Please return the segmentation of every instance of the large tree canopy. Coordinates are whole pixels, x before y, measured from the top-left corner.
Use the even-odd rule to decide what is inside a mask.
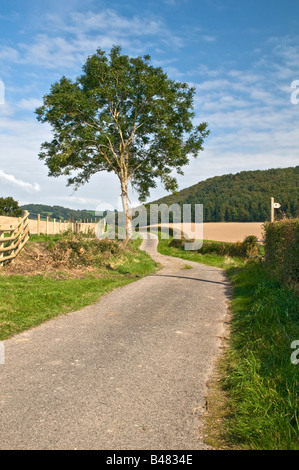
[[[124,210],[129,221],[129,211],[127,199],[129,182],[137,192],[141,202],[148,197],[150,189],[156,187],[157,178],[161,180],[166,190],[174,192],[177,188],[177,182],[172,171],[183,174],[182,167],[188,164],[190,157],[196,157],[203,148],[203,141],[208,134],[207,123],[194,125],[193,101],[196,90],[185,83],[179,83],[169,79],[166,73],[159,67],[152,67],[149,56],[133,58],[122,54],[120,46],[114,46],[108,55],[100,49],[86,60],[81,76],[75,81],[63,77],[51,87],[50,93],[44,97],[42,106],[36,110],[38,121],[52,124],[53,140],[42,144],[42,150],[39,155],[45,162],[49,169],[49,176],[68,175],[68,185],[73,185],[77,188],[88,181],[92,175],[100,171],[114,172],[119,177]]]

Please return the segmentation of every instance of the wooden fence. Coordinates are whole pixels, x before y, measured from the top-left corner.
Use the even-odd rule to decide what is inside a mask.
[[[40,234],[51,235],[63,233],[68,230],[70,230],[74,233],[78,233],[80,232],[84,233],[88,233],[89,231],[94,232],[97,223],[86,221],[66,221],[54,219],[47,217],[46,220],[41,220],[39,214],[37,220],[30,220],[30,233],[40,235]]]
[[[0,266],[3,266],[4,263],[8,261],[13,261],[29,239],[29,212],[25,210],[23,218],[19,218],[15,225],[5,226],[0,225]]]
[[[80,232],[87,233],[94,233],[95,228],[97,224],[97,220],[93,219],[86,219],[79,221],[71,221],[59,220],[48,217],[44,220],[41,220],[40,214],[34,219],[31,218],[28,220],[29,224],[29,230],[31,235],[38,235],[42,234],[49,235],[63,233],[68,230],[76,233]],[[0,227],[15,227],[18,223],[18,218],[8,217],[4,216],[0,216]]]

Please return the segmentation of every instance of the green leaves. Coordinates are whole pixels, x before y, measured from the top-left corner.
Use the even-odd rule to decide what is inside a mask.
[[[120,46],[114,46],[108,55],[100,49],[86,60],[81,76],[75,81],[63,77],[51,87],[50,93],[44,97],[44,104],[35,111],[40,122],[49,122],[53,130],[53,140],[43,144],[40,158],[45,160],[50,175],[70,174],[74,170],[82,170],[75,177],[69,179],[69,184],[83,184],[97,171],[115,171],[123,185],[131,181],[142,199],[147,196],[150,188],[156,187],[155,179],[160,178],[166,189],[173,191],[176,187],[176,180],[169,176],[173,170],[181,171],[182,167],[188,163],[190,155],[195,157],[202,149],[203,141],[209,133],[206,122],[194,127],[193,101],[195,90],[186,84],[172,81],[160,67],[155,68],[150,64],[150,56],[132,58],[121,54]]]
[[[22,209],[19,206],[18,202],[13,199],[12,197],[8,197],[6,198],[0,197],[0,215],[4,216],[13,217],[21,217],[22,213]]]

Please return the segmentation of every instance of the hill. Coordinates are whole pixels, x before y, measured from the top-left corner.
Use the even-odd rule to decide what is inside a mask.
[[[20,205],[21,209],[26,210],[30,212],[30,218],[33,219],[37,218],[37,215],[40,214],[42,219],[44,219],[48,216],[53,219],[62,220],[72,220],[76,221],[83,220],[87,218],[90,219],[95,217],[95,212],[90,210],[75,210],[67,208],[60,206],[51,206],[40,204],[29,204],[21,206]]]
[[[275,214],[277,218],[281,218],[285,215],[289,217],[299,217],[299,166],[281,169],[276,169],[249,171],[243,171],[239,173],[213,177],[198,183],[175,194],[162,198],[152,203],[170,205],[174,203],[191,205],[194,213],[194,204],[203,204],[204,222],[263,222],[270,219],[270,198],[274,197],[276,201],[280,203],[281,207]]]

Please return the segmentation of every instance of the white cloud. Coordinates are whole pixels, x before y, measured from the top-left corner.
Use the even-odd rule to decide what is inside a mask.
[[[139,54],[144,52],[146,45],[157,47],[162,45],[172,48],[181,48],[185,40],[177,34],[171,31],[161,19],[153,16],[144,18],[137,15],[132,17],[126,17],[111,9],[104,9],[101,13],[96,13],[89,11],[83,13],[73,12],[65,19],[56,14],[48,15],[42,31],[34,36],[27,42],[19,43],[15,48],[5,47],[0,48],[0,61],[9,63],[28,64],[50,69],[78,67],[85,60],[87,55],[94,53],[97,48],[109,49],[115,44],[119,44],[130,51],[135,51]],[[207,36],[205,40],[211,40],[212,36]]]
[[[31,98],[25,99],[25,98],[21,100],[17,105],[20,109],[30,111],[34,111],[35,109],[43,104],[42,100],[40,100],[35,98]]]
[[[3,170],[0,170],[0,181],[11,184],[11,185],[16,186],[27,192],[33,193],[38,192],[39,192],[41,188],[40,187],[38,183],[36,183],[32,184],[21,180],[10,174],[5,173]]]
[[[204,77],[204,81],[193,84],[197,90],[195,102],[197,118],[195,122],[207,121],[212,133],[204,144],[205,150],[196,160],[191,162],[185,174],[185,179],[180,179],[181,187],[189,186],[184,183],[187,179],[192,184],[207,177],[246,170],[265,169],[298,165],[299,132],[298,134],[299,106],[295,106],[290,103],[291,90],[290,86],[291,82],[290,77],[294,77],[295,63],[297,59],[298,48],[290,45],[289,40],[281,40],[279,45],[276,40],[271,43],[271,50],[256,51],[256,61],[248,65],[247,70],[235,68],[228,70],[223,67],[213,70],[205,66],[198,69],[199,73],[198,77]]]
[[[145,19],[137,16],[131,18],[122,16],[115,11],[110,9],[106,9],[100,13],[95,14],[94,12],[90,11],[83,13],[73,13],[71,16],[72,26],[66,26],[67,30],[78,34],[83,32],[88,33],[96,31],[114,31],[120,36],[124,35],[135,36],[153,35],[160,34],[164,30],[165,26],[160,19],[149,18]]]
[[[52,139],[52,135],[48,126],[37,124],[32,111],[41,104],[37,90],[41,91],[39,75],[49,84],[63,73],[77,75],[88,54],[94,53],[98,46],[107,51],[114,44],[119,44],[130,54],[143,54],[149,50],[154,52],[153,65],[162,67],[171,78],[187,82],[196,87],[195,105],[196,122],[208,121],[211,134],[204,144],[205,151],[185,169],[185,179],[179,177],[181,187],[186,187],[206,177],[249,169],[258,169],[297,164],[299,143],[298,122],[299,105],[295,106],[290,103],[292,81],[298,79],[299,48],[295,37],[271,38],[262,48],[253,50],[245,65],[238,67],[234,57],[228,66],[229,54],[213,63],[213,54],[208,59],[208,52],[194,51],[194,44],[200,44],[212,51],[216,42],[221,51],[220,32],[200,28],[178,29],[170,28],[170,20],[151,14],[147,16],[122,14],[111,8],[103,8],[99,13],[85,9],[84,13],[76,12],[65,3],[67,12],[45,16],[39,26],[38,32],[18,43],[0,48],[0,60],[8,69],[15,63],[23,75],[18,87],[16,78],[4,84],[10,101],[0,107],[0,133],[1,141],[0,158],[4,160],[1,181],[15,190],[21,199],[29,192],[38,194],[37,200],[52,204],[56,202],[79,207],[94,208],[99,204],[108,205],[119,192],[119,182],[104,174],[98,175],[74,196],[69,196],[73,191],[65,188],[66,178],[48,178],[46,165],[37,159],[41,143]],[[194,58],[193,70],[185,71],[185,58],[176,52],[184,45],[190,46],[185,52]],[[164,0],[173,8],[182,1]],[[36,184],[27,181],[38,181],[43,191],[38,193]],[[19,115],[24,116],[28,110],[28,119],[20,119]],[[166,193],[161,188],[159,196]],[[199,64],[199,57],[205,61]],[[31,82],[28,86],[29,73]]]
[[[83,207],[86,209],[91,208],[97,212],[104,212],[105,210],[109,210],[113,211],[115,207],[108,201],[106,202],[100,199],[99,199],[87,197],[65,196],[67,197],[61,197],[56,199],[60,201],[61,201],[62,204],[66,204],[67,206],[78,207],[78,206]],[[97,214],[95,215],[99,215],[101,214]]]
[[[15,62],[19,60],[19,53],[17,49],[11,47],[3,46],[0,50],[0,60],[3,62],[7,62],[5,61],[11,62]]]
[[[206,42],[215,42],[216,40],[216,36],[210,35],[202,35],[201,38],[203,40]]]

